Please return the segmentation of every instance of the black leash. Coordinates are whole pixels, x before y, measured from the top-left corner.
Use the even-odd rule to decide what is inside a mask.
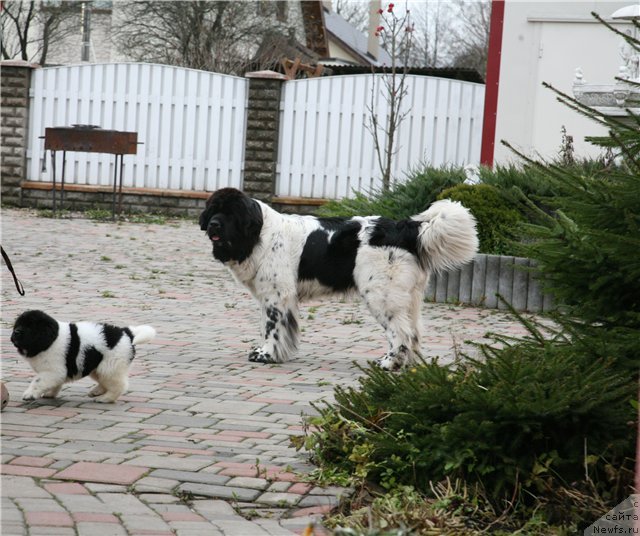
[[[22,284],[17,277],[11,262],[7,254],[4,249],[0,246],[1,253],[4,260],[7,266],[13,277],[16,288],[18,292],[21,296],[25,296],[25,292]]]

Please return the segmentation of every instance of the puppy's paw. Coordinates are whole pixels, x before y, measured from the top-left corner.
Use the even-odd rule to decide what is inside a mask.
[[[95,386],[88,392],[88,397],[97,397],[104,394],[107,390],[101,386],[99,384]]]
[[[29,391],[25,391],[22,396],[22,400],[29,401],[31,401],[36,400],[37,396],[31,391],[27,390]]]
[[[104,395],[97,396],[94,400],[95,402],[102,403],[115,403],[117,399],[118,398],[108,394],[102,394]]]
[[[250,362],[254,362],[266,364],[276,363],[276,360],[272,357],[270,353],[265,351],[261,348],[254,348],[250,353],[248,359]]]

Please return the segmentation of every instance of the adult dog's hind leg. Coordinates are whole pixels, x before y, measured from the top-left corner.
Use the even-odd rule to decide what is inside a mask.
[[[249,361],[264,363],[279,363],[287,361],[297,348],[299,330],[297,304],[295,299],[281,301],[271,300],[265,300],[262,305],[261,331],[264,342],[262,346],[252,350],[249,355]]]
[[[410,314],[411,330],[411,348],[409,363],[413,362],[417,357],[421,357],[421,323],[422,319],[421,312],[422,304],[424,297],[424,284],[422,285],[417,285],[414,289],[411,296]]]
[[[407,252],[371,248],[364,250],[358,257],[355,274],[358,290],[365,303],[375,318],[382,326],[389,344],[389,351],[377,361],[381,367],[388,370],[395,370],[408,365],[413,362],[415,355],[419,353],[420,338],[419,331],[421,300],[426,276],[412,256]]]

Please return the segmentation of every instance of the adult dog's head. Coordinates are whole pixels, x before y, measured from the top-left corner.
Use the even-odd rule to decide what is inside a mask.
[[[11,337],[11,341],[22,356],[29,357],[34,357],[51,346],[58,336],[59,328],[57,321],[42,311],[36,310],[30,310],[23,313],[16,319]]]
[[[260,235],[263,223],[262,210],[259,203],[235,188],[224,188],[213,193],[207,201],[205,209],[200,216],[199,222],[202,230],[206,231],[213,245],[213,257],[222,262],[234,261],[241,262],[250,256],[254,248],[260,242]]]

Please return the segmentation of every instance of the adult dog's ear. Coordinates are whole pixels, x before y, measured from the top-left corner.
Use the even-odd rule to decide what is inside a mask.
[[[245,229],[249,232],[253,232],[259,234],[263,224],[262,210],[259,203],[253,199],[246,197],[243,200],[245,205],[247,216],[245,223]]]
[[[205,231],[207,230],[209,221],[213,215],[212,205],[213,193],[206,202],[206,207],[201,214],[199,218],[199,222],[201,230]]]

